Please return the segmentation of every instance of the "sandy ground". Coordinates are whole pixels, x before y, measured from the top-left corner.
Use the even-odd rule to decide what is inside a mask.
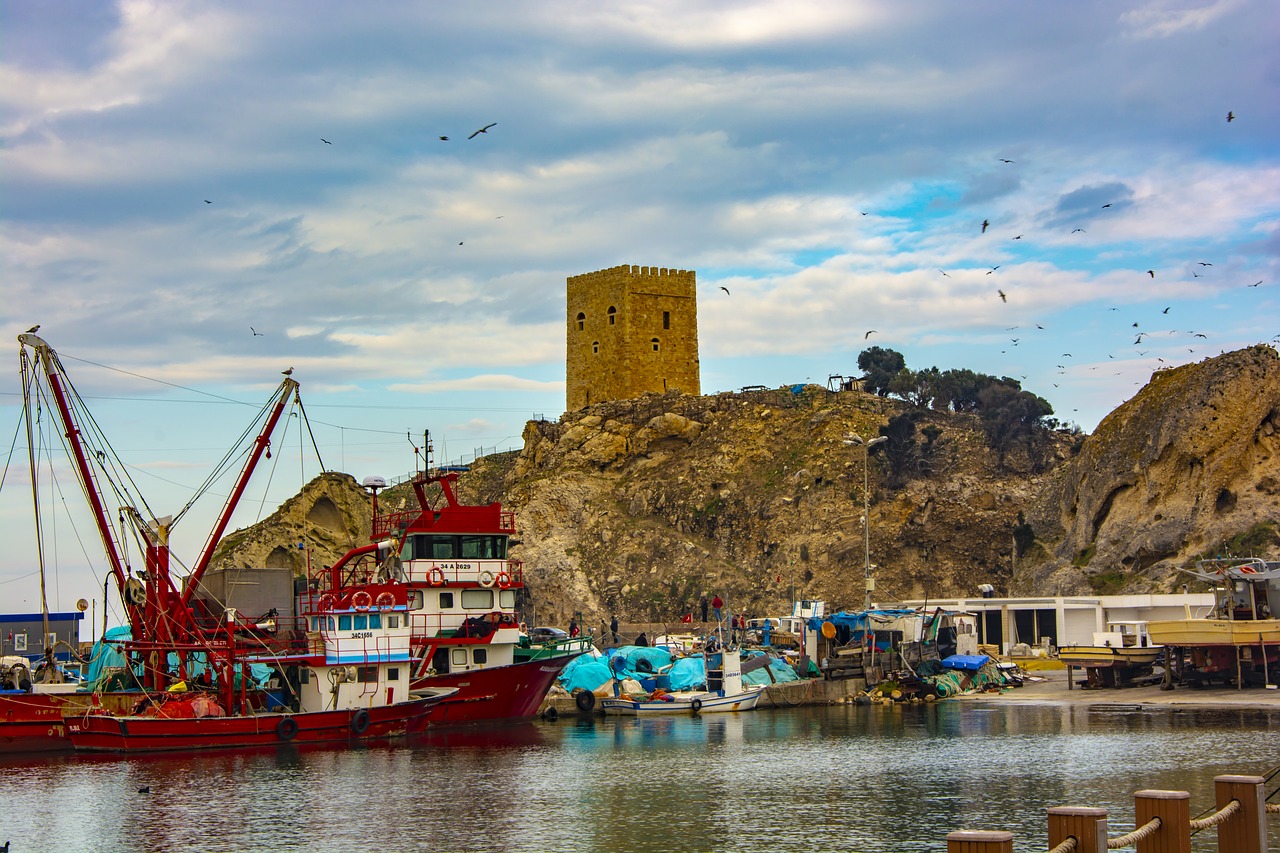
[[[1028,681],[1020,688],[1007,689],[1000,693],[969,694],[957,697],[963,701],[1017,702],[1030,704],[1053,703],[1163,707],[1230,708],[1253,708],[1280,712],[1280,690],[1257,687],[1236,688],[1219,686],[1196,688],[1183,686],[1164,691],[1160,686],[1090,689],[1082,689],[1079,683],[1083,673],[1076,671],[1073,675],[1074,689],[1068,689],[1066,669],[1030,671]]]

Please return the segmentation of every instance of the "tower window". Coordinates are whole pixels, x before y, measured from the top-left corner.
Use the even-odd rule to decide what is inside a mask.
[[[664,311],[662,317],[662,326],[665,331],[670,329],[670,311]]]
[[[607,311],[608,319],[608,325],[615,325],[617,310],[614,306],[610,306]]]
[[[598,354],[599,350],[599,343],[600,342],[596,341],[592,343],[592,350],[593,354]]]
[[[584,330],[585,324],[585,313],[579,312],[576,319],[577,323],[577,327],[579,331]]]
[[[659,351],[659,339],[655,337],[651,339],[652,348],[654,352]]]

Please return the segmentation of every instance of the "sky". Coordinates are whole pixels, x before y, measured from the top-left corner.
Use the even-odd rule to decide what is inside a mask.
[[[680,2],[139,2],[0,1],[0,331],[11,341],[36,323],[149,507],[161,516],[185,507],[290,369],[299,382],[311,436],[288,416],[231,527],[261,519],[322,468],[390,478],[415,469],[414,448],[430,429],[437,463],[519,446],[525,420],[564,412],[565,277],[625,263],[696,270],[702,392],[785,385],[857,374],[857,355],[871,344],[902,352],[910,369],[963,368],[1015,379],[1053,405],[1054,417],[1088,431],[1159,371],[1280,336],[1280,6],[1269,0],[1037,3],[867,0]],[[38,559],[17,357],[0,380],[0,435],[12,438],[0,493],[0,610],[39,610]],[[101,595],[104,560],[46,411],[37,426],[42,503],[66,511],[68,521],[42,523],[50,608]],[[235,477],[217,479],[174,532],[175,556],[192,563]]]

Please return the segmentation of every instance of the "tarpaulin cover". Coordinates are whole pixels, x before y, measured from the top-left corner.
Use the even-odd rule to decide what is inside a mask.
[[[568,664],[558,677],[558,681],[563,688],[571,693],[581,689],[593,692],[608,683],[613,677],[606,658],[600,657],[580,656]]]
[[[941,662],[944,668],[967,671],[978,671],[992,659],[986,655],[952,655],[942,660]]]
[[[780,659],[773,658],[768,666],[745,674],[742,683],[750,685],[766,685],[800,680],[799,675],[791,665]],[[761,656],[765,652],[755,651],[743,651],[744,659]]]
[[[705,659],[701,654],[676,660],[668,673],[670,680],[671,690],[675,691],[701,689],[705,689],[706,681]]]
[[[878,610],[850,612],[844,611],[823,617],[819,616],[811,617],[807,620],[807,625],[811,630],[820,631],[823,621],[830,621],[838,628],[846,628],[856,633],[867,630],[868,624],[868,614],[871,618],[870,623],[871,630],[877,630],[876,616],[890,619],[917,613],[913,609],[882,609]]]
[[[620,677],[643,678],[652,676],[672,663],[672,655],[669,649],[645,646],[620,646],[607,652],[610,665]]]
[[[120,650],[120,642],[131,640],[131,627],[120,626],[106,630],[101,640],[95,642],[92,649],[85,689],[91,691],[99,689],[101,680],[126,667],[128,663]],[[188,676],[194,678],[202,674],[206,668],[204,652],[196,652],[188,655]],[[261,687],[271,676],[271,668],[263,664],[251,664],[252,680]],[[179,664],[178,655],[169,652],[168,665],[171,671],[176,672]],[[237,675],[241,670],[241,664],[236,664]],[[140,676],[141,668],[137,667],[134,672]]]

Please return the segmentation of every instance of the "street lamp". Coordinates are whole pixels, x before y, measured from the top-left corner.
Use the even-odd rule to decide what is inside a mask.
[[[871,595],[873,587],[869,557],[869,493],[868,478],[869,454],[871,447],[887,441],[888,436],[882,436],[869,440],[864,440],[861,436],[854,434],[847,434],[843,440],[844,444],[854,446],[862,446],[864,450],[864,512],[863,516],[864,536],[865,590],[865,610],[869,612],[871,605]]]

